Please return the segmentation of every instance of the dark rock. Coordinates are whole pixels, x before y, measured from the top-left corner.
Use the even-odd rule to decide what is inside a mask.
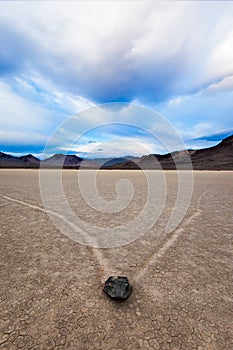
[[[130,285],[127,277],[121,276],[116,277],[110,276],[105,282],[104,286],[103,291],[107,294],[112,298],[116,299],[121,300],[127,299],[130,295],[132,291],[132,286]]]

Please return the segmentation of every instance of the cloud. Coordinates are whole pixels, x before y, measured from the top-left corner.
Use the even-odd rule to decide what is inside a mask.
[[[197,140],[210,141],[214,142],[219,141],[219,142],[223,140],[225,138],[233,134],[233,127],[232,129],[224,130],[222,130],[217,133],[210,135],[204,135],[196,139]]]
[[[178,97],[156,105],[157,111],[163,114],[170,121],[180,134],[186,141],[189,139],[196,139],[205,135],[212,135],[222,130],[227,130],[232,129],[233,92],[233,90],[229,87],[227,88],[220,83],[212,90],[212,86],[205,89],[204,88],[199,92],[192,94]]]
[[[9,130],[9,131],[13,130],[22,131],[26,132],[36,130],[44,130],[44,124],[47,123],[47,126],[50,122],[47,110],[38,105],[34,104],[20,96],[12,90],[10,86],[0,81],[0,117],[1,129],[6,131]]]
[[[12,79],[7,83],[0,80],[0,122],[1,126],[0,137],[0,144],[1,150],[14,149],[18,149],[18,147],[27,147],[31,150],[35,149],[35,145],[41,151],[46,145],[49,136],[53,133],[55,128],[63,121],[72,114],[76,113],[93,105],[92,103],[80,97],[76,97],[69,94],[63,94],[47,83],[46,85],[43,81],[38,81],[32,78],[18,77]]]
[[[231,76],[227,76],[222,79],[220,79],[220,81],[213,83],[209,85],[205,92],[207,94],[214,94],[217,92],[222,92],[233,91],[233,75],[229,75]]]
[[[211,135],[220,130],[232,129],[233,91],[233,26],[232,22],[233,6],[232,2],[145,2],[137,1],[111,2],[67,2],[65,6],[62,2],[42,2],[0,2],[0,111],[1,133],[0,147],[35,147],[40,152],[51,134],[69,116],[101,103],[116,101],[127,101],[145,105],[163,114],[184,138],[186,142],[195,142],[197,147],[202,146],[204,141],[200,139],[203,135]],[[91,127],[97,123],[116,122],[120,119],[118,111],[125,122],[135,124],[143,120],[144,128],[163,136],[165,132],[170,139],[169,131],[164,129],[163,125],[149,117],[145,118],[143,113],[133,114],[131,109],[114,104],[115,112],[109,121],[108,106],[90,111],[80,119],[75,129],[62,130],[54,144],[63,146],[74,135],[79,136],[87,126]],[[151,140],[138,129],[126,127],[120,131],[111,126],[99,135],[92,133],[83,144],[95,139],[97,143],[116,137],[137,139],[151,145]],[[157,145],[149,148],[154,151],[161,150]]]
[[[135,105],[122,103],[118,104],[102,105],[83,111],[76,116],[66,119],[64,123],[60,126],[49,140],[45,153],[55,153],[55,151],[82,154],[87,154],[89,158],[97,156],[105,157],[109,156],[142,155],[150,153],[166,153],[177,150],[186,148],[181,139],[176,131],[168,121],[160,115],[148,109]],[[90,140],[95,140],[95,142],[90,142]],[[99,153],[101,149],[101,156]]]
[[[115,138],[109,141],[99,142],[94,145],[87,144],[83,144],[79,142],[71,147],[61,147],[60,151],[64,153],[73,153],[80,156],[87,158],[106,158],[111,157],[134,156],[140,156],[151,153],[158,153],[158,149],[162,151],[160,152],[164,152],[164,148],[163,148],[154,142],[150,142],[150,140],[141,138],[129,138],[123,137],[119,138],[115,137]]]
[[[65,7],[62,2],[43,2],[43,7],[39,2],[10,3],[4,2],[0,4],[1,12],[1,74],[18,73],[33,70],[43,77],[48,77],[62,90],[64,89],[75,95],[80,95],[97,103],[113,101],[131,101],[138,98],[141,102],[165,100],[177,95],[191,93],[233,72],[232,45],[232,21],[233,7],[232,3],[195,2],[191,3],[179,2],[169,2],[165,4],[152,2],[133,2],[68,2]]]

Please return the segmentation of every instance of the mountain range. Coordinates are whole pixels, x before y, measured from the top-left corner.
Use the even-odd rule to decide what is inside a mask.
[[[30,154],[18,157],[7,154],[0,151],[0,168],[39,168],[40,166],[44,168],[62,168],[60,167],[71,169],[78,169],[82,163],[82,167],[87,168],[92,168],[107,167],[111,166],[131,160],[132,161],[135,157],[130,156],[123,158],[108,158],[84,159],[75,155],[54,154],[54,155],[48,158],[41,160]]]
[[[161,167],[166,170],[171,170],[176,168],[174,160],[178,163],[180,169],[188,169],[187,160],[187,154],[189,154],[192,164],[193,169],[198,170],[233,170],[233,135],[232,135],[222,140],[217,146],[196,150],[178,151],[162,155],[158,154],[152,154],[137,158],[133,161],[127,161],[120,164],[116,164],[111,167],[113,169],[136,169],[140,168],[145,169],[160,169]]]
[[[198,170],[233,170],[233,135],[232,135],[220,141],[220,143],[213,147],[196,150],[178,151],[162,155],[158,154],[151,154],[139,157],[109,158],[83,159],[75,155],[56,154],[46,159],[41,160],[30,154],[18,157],[0,152],[0,168],[39,168],[41,164],[45,168],[56,168],[61,167],[71,169],[78,169],[82,163],[82,168],[88,168],[117,169],[159,169],[161,168],[169,170],[176,169],[174,160],[179,164],[179,168],[183,169],[187,169],[187,151],[192,162],[193,169]]]

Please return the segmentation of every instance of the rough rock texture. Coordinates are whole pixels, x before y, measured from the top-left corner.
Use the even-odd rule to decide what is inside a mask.
[[[111,297],[111,298],[116,299],[124,300],[128,298],[130,295],[132,291],[132,286],[130,285],[127,277],[121,276],[116,277],[110,276],[105,282],[104,286],[103,291]]]

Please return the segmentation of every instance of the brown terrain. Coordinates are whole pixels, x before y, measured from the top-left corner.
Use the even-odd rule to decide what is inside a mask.
[[[28,349],[37,350],[106,350],[134,349],[187,350],[231,350],[233,346],[233,251],[232,247],[233,229],[233,171],[218,172],[204,171],[194,171],[194,188],[191,203],[181,224],[172,233],[166,233],[165,228],[177,195],[177,173],[173,171],[165,172],[167,192],[165,206],[161,215],[150,230],[140,238],[122,247],[105,249],[99,249],[81,245],[68,238],[51,222],[40,197],[39,176],[38,170],[2,169],[0,173],[0,204],[1,208],[0,259],[0,350]],[[110,228],[133,220],[141,211],[147,199],[147,182],[142,171],[99,171],[97,178],[97,188],[103,198],[110,201],[116,199],[116,182],[124,178],[131,182],[134,187],[134,196],[128,207],[124,211],[109,214],[98,212],[85,203],[77,186],[77,171],[65,170],[63,174],[63,188],[70,205],[76,216],[93,225]],[[128,277],[133,286],[133,294],[124,302],[112,301],[102,290],[104,281],[112,274],[124,275]],[[54,170],[42,170],[47,177],[53,176]],[[58,203],[58,210],[62,220],[62,203]],[[155,184],[159,172],[151,171],[155,177]],[[58,201],[56,196],[50,200]]]

